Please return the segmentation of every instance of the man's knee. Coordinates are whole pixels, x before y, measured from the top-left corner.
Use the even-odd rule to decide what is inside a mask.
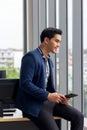
[[[78,112],[75,117],[75,121],[76,120],[79,122],[84,122],[84,115],[80,112]]]

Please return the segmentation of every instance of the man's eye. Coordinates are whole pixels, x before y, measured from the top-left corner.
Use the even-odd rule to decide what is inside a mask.
[[[57,43],[61,43],[61,41],[60,40],[56,40]]]

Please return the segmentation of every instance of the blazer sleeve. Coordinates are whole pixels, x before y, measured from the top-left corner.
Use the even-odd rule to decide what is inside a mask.
[[[43,101],[47,100],[47,97],[49,92],[43,89],[38,86],[36,86],[33,82],[32,83],[35,72],[37,66],[36,61],[33,55],[31,54],[27,54],[29,55],[24,56],[22,60],[21,70],[20,75],[20,86],[22,90],[33,97],[38,100]]]

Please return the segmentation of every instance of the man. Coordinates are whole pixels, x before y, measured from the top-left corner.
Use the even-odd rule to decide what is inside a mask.
[[[62,32],[60,29],[52,28],[51,29],[50,27],[43,30],[40,36],[41,43],[39,47],[25,54],[22,59],[21,69],[20,76],[20,85],[18,94],[17,99],[17,108],[18,108],[23,111],[23,115],[28,117],[29,118],[37,125],[40,130],[59,130],[58,126],[57,126],[53,117],[54,116],[58,116],[63,118],[71,122],[71,130],[83,130],[83,115],[77,110],[68,104],[69,99],[68,99],[62,94],[56,92],[55,87],[53,81],[53,74],[52,70],[53,68],[53,64],[50,56],[49,53],[54,53],[54,55],[59,47],[60,47],[61,43],[61,38]]]

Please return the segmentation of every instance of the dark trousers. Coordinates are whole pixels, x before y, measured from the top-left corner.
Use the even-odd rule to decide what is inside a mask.
[[[71,122],[71,130],[83,130],[83,126],[84,118],[81,112],[69,105],[54,103],[49,101],[45,101],[43,104],[43,105],[38,117],[34,117],[30,115],[23,113],[24,115],[25,116],[29,118],[37,125],[40,130],[59,130],[58,126],[55,121],[53,117],[54,116],[56,116],[66,119],[66,120]]]

